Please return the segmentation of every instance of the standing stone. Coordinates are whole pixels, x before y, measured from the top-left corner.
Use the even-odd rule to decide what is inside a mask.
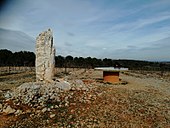
[[[36,39],[36,81],[39,82],[52,82],[52,80],[54,76],[55,60],[55,49],[53,45],[53,37],[52,32],[49,28],[47,31],[45,31],[40,34],[39,35]]]

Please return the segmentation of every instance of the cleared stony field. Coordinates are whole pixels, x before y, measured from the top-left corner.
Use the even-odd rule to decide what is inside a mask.
[[[53,103],[51,102],[47,104],[47,111],[42,111],[43,108],[37,108],[39,107],[32,108],[29,106],[22,104],[18,106],[14,105],[11,101],[6,101],[5,103],[13,105],[14,108],[19,107],[23,112],[19,115],[11,114],[7,115],[1,112],[0,115],[0,127],[5,128],[9,127],[30,128],[38,127],[40,128],[71,127],[98,128],[96,127],[105,128],[120,128],[166,128],[170,127],[170,85],[169,74],[167,71],[164,77],[160,77],[159,72],[134,72],[130,71],[122,74],[120,76],[124,84],[111,84],[102,82],[102,72],[99,71],[79,69],[70,69],[69,73],[65,74],[63,69],[57,69],[58,74],[56,76],[71,83],[75,80],[81,80],[90,90],[73,90],[67,91],[62,93],[60,103]],[[9,75],[9,74],[0,76],[0,88],[1,98],[0,103],[4,104],[2,94],[6,91],[16,87],[25,82],[30,82],[35,81],[35,72],[25,72],[24,73],[14,74]],[[54,106],[58,105],[58,107]]]

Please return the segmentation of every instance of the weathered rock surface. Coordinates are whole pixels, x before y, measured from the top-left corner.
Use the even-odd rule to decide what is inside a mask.
[[[18,115],[22,114],[22,110],[15,110],[17,111],[13,114]]]
[[[18,102],[18,106],[21,103],[30,105],[31,106],[44,106],[47,102],[51,101],[56,102],[62,102],[62,100],[60,98],[63,92],[66,92],[70,90],[74,91],[79,90],[88,91],[89,89],[90,88],[83,84],[84,83],[80,80],[77,80],[68,82],[63,80],[61,81],[57,80],[59,81],[54,81],[51,83],[46,83],[46,84],[42,82],[33,82],[25,83],[21,85],[15,89],[11,92],[6,92],[8,93],[4,95],[10,95],[10,97],[6,97],[7,100],[11,99],[12,100],[16,101],[17,104]],[[41,110],[45,112],[47,110]],[[66,101],[66,105],[68,104]]]
[[[47,82],[52,82],[52,81],[54,74],[55,58],[55,49],[53,45],[53,37],[52,32],[49,28],[47,31],[43,32],[40,34],[39,35],[36,39],[36,81],[38,82],[42,81],[46,83]]]
[[[12,108],[10,107],[12,106],[7,106],[4,110],[3,108],[3,112],[7,114],[11,114],[15,113],[16,110]]]
[[[0,112],[1,112],[3,107],[1,103],[0,104]]]
[[[47,108],[43,108],[42,111],[43,113],[47,111]]]
[[[56,100],[58,99],[58,95],[62,90],[60,88],[64,88],[65,90],[65,87],[63,87],[62,86],[62,83],[58,82],[54,83],[47,84],[39,83],[25,83],[23,84],[13,91],[11,95],[12,95],[12,99],[15,99],[21,101],[26,104],[31,103],[43,103],[48,101],[49,100]],[[71,88],[69,84],[64,83],[64,85],[63,86],[67,86],[67,88]]]
[[[61,81],[63,82],[59,82],[55,85],[60,89],[65,90],[70,90],[71,88],[71,87],[70,83],[69,83],[65,81]]]
[[[51,118],[55,117],[55,114],[51,114],[50,117]]]
[[[8,90],[7,93],[3,96],[7,99],[8,99],[12,97],[10,92]]]

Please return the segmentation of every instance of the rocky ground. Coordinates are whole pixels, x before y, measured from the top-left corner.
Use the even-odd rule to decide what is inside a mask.
[[[170,86],[169,73],[167,73],[162,77],[156,72],[134,72],[130,71],[125,73],[121,73],[122,84],[115,84],[103,83],[102,78],[102,72],[91,70],[70,70],[70,72],[66,74],[61,71],[63,70],[58,70],[57,78],[56,81],[63,82],[69,87],[64,89],[57,85],[47,85],[35,84],[34,88],[31,87],[35,80],[35,74],[32,72],[28,72],[16,74],[8,74],[0,76],[0,128],[32,128],[36,127],[38,128],[75,127],[94,128],[92,127],[113,128],[113,127],[120,128],[124,127],[127,128],[166,128],[170,127]],[[14,93],[10,92],[15,89]],[[34,91],[28,91],[32,89]]]

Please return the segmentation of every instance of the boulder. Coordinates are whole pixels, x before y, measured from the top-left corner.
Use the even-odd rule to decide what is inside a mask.
[[[71,87],[70,83],[69,83],[65,81],[60,81],[62,82],[58,82],[55,84],[59,89],[63,90],[67,91],[65,90],[70,90],[71,88]]]

